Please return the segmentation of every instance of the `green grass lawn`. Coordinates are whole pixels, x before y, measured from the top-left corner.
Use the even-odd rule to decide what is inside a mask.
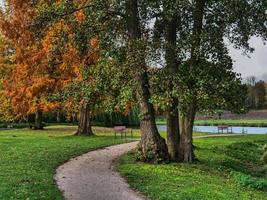
[[[75,127],[54,126],[42,131],[33,131],[25,129],[4,131],[0,131],[0,199],[3,200],[39,200],[43,199],[50,200],[62,199],[60,192],[57,188],[53,179],[54,174],[57,167],[69,159],[95,149],[123,142],[125,140],[115,140],[113,135],[101,134],[101,136],[85,137],[78,137],[70,135],[75,131]]]
[[[44,199],[51,200],[62,199],[60,192],[57,188],[53,179],[54,174],[57,167],[69,159],[95,149],[128,141],[116,139],[115,141],[112,129],[96,127],[94,129],[98,136],[90,137],[77,137],[72,135],[76,128],[75,126],[52,126],[43,131],[34,131],[26,129],[0,131],[0,200],[34,199],[39,200]],[[156,166],[152,165],[135,164],[131,155],[123,157],[122,164],[120,168],[123,174],[127,176],[133,187],[145,193],[155,199],[176,199],[190,194],[195,198],[200,197],[199,187],[193,188],[189,186],[194,186],[203,181],[203,178],[211,183],[206,186],[201,186],[208,189],[202,191],[204,195],[209,189],[211,193],[213,187],[218,191],[223,191],[224,186],[228,187],[238,185],[237,189],[231,189],[231,193],[244,190],[245,196],[250,195],[263,199],[263,190],[247,190],[247,186],[239,186],[238,181],[242,180],[244,174],[250,176],[248,182],[254,177],[260,180],[258,177],[265,173],[260,163],[253,165],[249,163],[241,169],[231,169],[239,173],[231,173],[231,178],[227,170],[232,161],[240,161],[234,158],[230,159],[224,159],[229,157],[225,148],[226,145],[230,145],[228,151],[236,146],[230,147],[234,141],[240,141],[239,136],[234,138],[206,139],[199,139],[195,140],[198,147],[197,154],[201,162],[193,165],[181,165],[173,164]],[[255,143],[257,148],[266,141],[266,136],[246,136],[241,139],[248,142],[255,140],[260,140],[260,142]],[[134,129],[134,138],[138,138],[140,134],[138,129]],[[245,148],[245,152],[249,150],[254,154],[254,145],[250,148]],[[236,152],[236,156],[242,156],[243,149]],[[178,192],[181,188],[185,188],[182,194]],[[195,137],[204,133],[194,133]],[[196,180],[192,180],[192,176],[196,176]],[[143,175],[145,179],[139,180]],[[219,155],[222,150],[224,155]],[[161,133],[163,137],[167,133]],[[247,159],[244,155],[242,159]],[[171,177],[167,178],[168,173]],[[184,172],[183,176],[179,175]],[[156,191],[156,195],[152,193]],[[252,154],[250,153],[248,159]]]
[[[267,127],[267,119],[246,119],[228,120],[224,119],[220,120],[211,119],[209,120],[197,120],[193,123],[196,125],[212,126],[212,125],[216,126],[221,125],[241,126],[245,126],[260,127]],[[164,119],[158,119],[157,122],[158,125],[166,125],[166,120]]]
[[[121,158],[118,168],[122,175],[126,177],[131,187],[145,194],[153,200],[227,200],[267,200],[267,166],[260,162],[260,158],[263,153],[262,146],[267,143],[267,135],[247,135],[245,136],[240,136],[213,138],[195,139],[196,152],[199,162],[192,164],[165,164],[157,165],[138,163],[135,162],[133,154],[127,154]]]

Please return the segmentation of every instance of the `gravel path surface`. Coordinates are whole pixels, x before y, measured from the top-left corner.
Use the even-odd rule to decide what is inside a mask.
[[[59,188],[62,192],[65,199],[70,200],[141,200],[148,199],[130,189],[129,186],[121,176],[113,168],[114,161],[123,154],[134,149],[138,142],[132,142],[130,143],[122,144],[105,148],[103,149],[92,151],[81,156],[75,158],[62,165],[58,168],[56,172],[55,179]],[[235,134],[231,135],[215,135],[197,136],[193,138],[221,137],[230,136],[236,136]]]
[[[70,200],[144,200],[145,198],[130,189],[128,185],[122,177],[118,173],[113,170],[113,161],[123,154],[135,148],[138,142],[133,142],[131,143],[124,144],[108,147],[100,150],[92,151],[83,155],[73,159],[59,167],[56,172],[55,179],[57,183],[59,188],[62,192],[65,199]]]

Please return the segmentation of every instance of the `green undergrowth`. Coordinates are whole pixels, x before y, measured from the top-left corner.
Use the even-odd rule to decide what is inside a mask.
[[[263,153],[263,147],[267,142],[267,135],[247,135],[245,136],[224,137],[216,138],[207,138],[195,139],[196,153],[199,161],[192,164],[178,164],[174,163],[157,165],[140,163],[135,161],[133,153],[125,154],[120,160],[118,169],[127,180],[131,187],[143,193],[153,200],[197,200],[201,199],[232,200],[265,200],[267,195],[266,186],[267,177],[266,174],[266,166],[260,159]]]

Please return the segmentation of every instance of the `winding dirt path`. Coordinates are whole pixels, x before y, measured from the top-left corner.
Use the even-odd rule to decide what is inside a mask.
[[[65,199],[70,200],[143,200],[148,199],[130,189],[128,184],[125,181],[119,174],[118,172],[114,171],[113,166],[115,160],[122,155],[134,149],[138,142],[132,142],[130,143],[122,144],[105,148],[103,149],[92,151],[81,156],[75,158],[62,165],[58,168],[56,172],[55,179],[59,188],[62,192]],[[215,135],[195,136],[194,139],[201,138],[235,136],[239,134],[233,134],[231,135]]]
[[[113,161],[123,154],[134,149],[138,142],[133,142],[109,147],[103,149],[92,151],[69,161],[58,168],[55,177],[57,183],[59,188],[62,192],[65,199],[70,200],[144,200],[145,198],[130,189],[128,185],[118,172],[114,171],[113,166]]]

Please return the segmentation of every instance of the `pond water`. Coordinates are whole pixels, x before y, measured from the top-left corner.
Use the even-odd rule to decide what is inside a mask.
[[[232,127],[233,133],[238,134],[246,133],[247,134],[267,134],[267,127],[237,127],[234,126]],[[194,126],[194,131],[197,132],[215,133],[218,133],[218,129],[217,126]],[[166,125],[159,125],[157,126],[159,131],[166,131],[167,129]]]

